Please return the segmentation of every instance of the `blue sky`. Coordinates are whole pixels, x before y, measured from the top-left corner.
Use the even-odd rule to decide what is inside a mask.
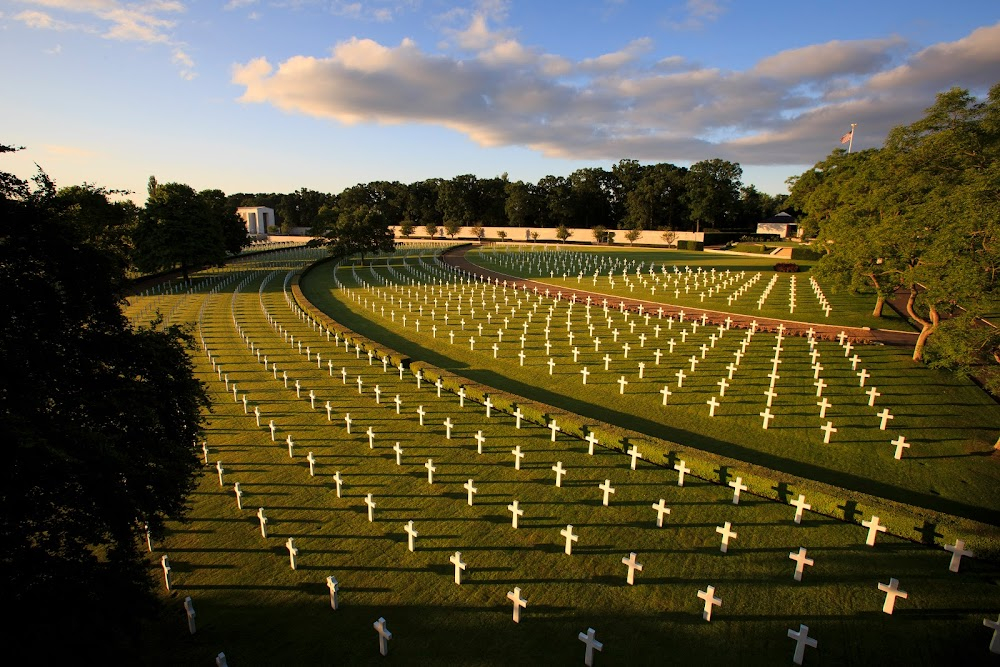
[[[0,56],[6,65],[0,77],[7,98],[0,108],[1,143],[23,145],[27,150],[4,158],[0,168],[27,178],[39,163],[61,186],[85,182],[133,190],[142,202],[148,176],[231,192],[287,192],[303,187],[329,192],[372,180],[412,181],[470,173],[529,181],[593,166],[607,167],[623,158],[682,165],[719,156],[742,164],[745,182],[771,193],[786,192],[784,181],[825,157],[856,122],[855,149],[880,145],[890,127],[918,119],[937,93],[957,85],[980,95],[1000,79],[1000,5],[994,0],[942,3],[919,0],[862,2],[695,0],[641,2],[634,0],[514,1],[371,0],[0,0]]]

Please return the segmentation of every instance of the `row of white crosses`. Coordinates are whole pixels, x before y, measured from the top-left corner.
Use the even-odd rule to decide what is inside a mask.
[[[762,427],[766,430],[774,416],[770,409],[773,398],[777,395],[775,391],[774,381],[778,375],[777,370],[777,365],[781,363],[780,352],[781,343],[784,325],[779,323],[778,334],[778,343],[774,360],[774,365],[771,376],[771,385],[769,389],[765,394],[767,395],[767,405],[761,415],[763,420]],[[822,390],[828,385],[825,381],[819,374],[822,367],[816,360],[816,355],[813,358],[813,365],[815,372],[814,379],[817,386],[817,396],[821,399],[817,404],[820,408],[820,413],[821,419],[825,418],[826,411],[830,404],[827,398],[822,396]],[[823,432],[823,443],[829,443],[832,435],[838,431],[830,419],[825,422],[821,422],[820,428]],[[897,459],[901,458],[902,450],[910,446],[902,435],[891,441],[895,448],[895,456]],[[886,407],[877,415],[880,419],[880,429],[885,430],[887,421],[892,420],[894,417]],[[709,417],[715,417],[717,409],[721,404],[718,398],[712,397],[706,402],[709,407]],[[619,394],[625,394],[626,386],[631,383],[624,375],[620,375],[616,382],[619,388]],[[593,374],[587,365],[583,365],[580,371],[582,383],[587,384],[589,376]],[[725,391],[728,381],[732,379],[733,370],[730,368],[729,379],[723,378],[720,382],[720,398],[724,396]],[[684,379],[689,375],[681,368],[676,374],[678,387],[682,387]],[[862,368],[858,373],[860,380],[860,384],[864,386],[866,379],[871,376],[866,369]],[[521,339],[522,351],[517,354],[520,360],[520,365],[524,365],[526,356],[523,351],[525,336],[522,334]],[[873,386],[867,393],[869,396],[869,405],[873,404],[875,397],[880,395]],[[669,386],[665,386],[660,392],[663,396],[663,403],[666,404],[668,398],[672,393],[669,388]],[[553,374],[556,363],[553,358],[549,357],[547,363],[549,375]],[[643,379],[646,361],[638,361],[639,371],[639,380]],[[815,344],[814,331],[810,329],[809,334],[810,348],[815,350]],[[846,352],[849,353],[851,344],[849,341],[845,341],[841,336],[841,342],[844,347]],[[606,371],[611,360],[611,356],[605,353],[604,360],[604,366]],[[548,329],[546,329],[546,341],[545,346],[548,351],[552,342],[548,340]],[[496,359],[498,348],[498,343],[493,343],[493,355]],[[858,358],[856,354],[852,359],[852,366],[856,368]],[[657,349],[656,360],[656,364],[659,365],[661,353]],[[627,341],[623,347],[625,350],[625,358],[628,357],[628,345]],[[691,360],[693,370],[698,360],[693,357]],[[706,346],[702,345],[702,359],[704,359]],[[470,347],[474,347],[474,338],[470,338]],[[740,357],[737,357],[736,364],[738,367]],[[484,285],[482,288],[484,296],[486,287]],[[752,327],[747,341],[754,330]],[[618,338],[616,328],[614,339]],[[574,349],[574,357],[575,359],[578,355]],[[712,340],[712,346],[714,347],[716,341]],[[645,340],[642,340],[642,346],[645,346]],[[497,332],[500,334],[502,340],[501,330]],[[640,334],[643,338],[646,334]],[[814,353],[818,356],[818,350]],[[722,331],[720,326],[720,336]],[[594,349],[598,349],[597,344]],[[672,352],[673,345],[670,346]],[[659,332],[656,333],[658,338]],[[547,320],[551,319],[551,315]]]
[[[641,563],[636,567],[635,555],[633,552],[628,559],[624,558],[622,562],[629,567],[628,575],[629,583],[633,583],[631,580],[636,569],[641,570]],[[887,600],[891,595],[894,600],[895,596],[904,597],[905,593],[900,594],[896,593],[898,587],[893,582],[896,580],[891,580],[889,584],[884,585],[887,587]],[[723,551],[728,545],[728,540],[730,531],[728,521],[725,526],[717,528],[718,532],[723,535]],[[292,540],[288,540],[290,542],[286,544],[289,548],[293,569],[294,567],[294,556],[297,551],[293,552],[294,548],[294,544]],[[408,528],[407,533],[412,533],[410,536],[410,549],[413,550],[412,541],[416,534],[412,529],[412,520],[407,527]],[[557,474],[557,487],[559,484],[559,480],[561,473],[557,468],[561,469],[561,461],[553,469]],[[574,542],[577,536],[572,535],[572,526],[568,526],[568,531],[569,535],[567,536],[568,544],[570,540],[571,535]],[[736,498],[738,498],[740,487],[739,479],[737,480],[735,490]],[[461,560],[460,554],[456,554],[456,560],[460,562]],[[553,423],[553,439],[556,432],[556,430]],[[470,488],[470,505],[471,503],[471,495],[473,491]],[[458,578],[459,573],[456,568],[456,579]],[[662,515],[658,516],[658,520],[662,521]],[[810,561],[805,564],[812,564],[810,559],[804,559]],[[663,505],[663,500],[661,499],[660,504],[662,508]],[[790,637],[793,631],[789,630]],[[462,568],[464,571],[464,563],[462,563]],[[735,532],[730,536],[735,537]],[[469,483],[470,487],[472,482],[470,479]],[[583,640],[583,636],[581,632],[581,640]],[[633,457],[633,468],[635,461]],[[683,463],[681,463],[682,471],[683,469]],[[880,591],[883,585],[880,584]],[[656,505],[654,505],[654,509],[657,509]],[[431,464],[429,461],[428,463],[429,467]],[[455,567],[458,568],[457,562]],[[515,513],[515,521],[517,516]],[[515,509],[516,507],[516,500],[515,502]]]
[[[735,534],[729,531],[729,524],[718,529],[717,529],[723,536],[723,550],[725,550],[728,545],[728,541],[729,537],[735,537]],[[567,552],[569,552],[569,546],[576,537],[572,533],[572,527],[568,526],[566,535],[567,537]],[[553,468],[557,473],[557,486],[561,475],[561,461],[557,466]],[[412,551],[412,538],[416,535],[412,533],[412,521],[408,526],[408,533],[411,533],[410,538],[410,547]],[[630,567],[629,574],[629,578],[631,579],[633,570]],[[739,486],[737,486],[736,493],[738,499]],[[553,428],[553,439],[557,429]],[[605,503],[606,505],[607,494],[605,492]],[[428,467],[430,468],[432,462],[428,462]],[[518,515],[515,512],[515,522]],[[470,491],[470,502],[471,500],[471,489]],[[657,518],[661,520],[662,516]],[[469,483],[471,486],[471,479]],[[634,463],[634,457],[633,459],[633,465]],[[683,464],[681,464],[681,465],[683,469]],[[661,507],[662,505],[662,499],[661,501]],[[516,503],[515,508],[516,510]]]
[[[672,274],[668,272],[665,265],[661,266],[661,275],[655,272],[652,263],[649,268],[649,281],[641,272],[642,264],[637,265],[635,261],[594,259],[592,253],[558,253],[550,258],[545,258],[543,253],[521,253],[519,258],[510,258],[514,253],[481,252],[480,256],[489,264],[516,269],[520,273],[544,277],[554,278],[557,271],[561,269],[564,280],[567,273],[577,273],[577,283],[581,281],[584,274],[593,273],[593,288],[597,287],[599,278],[606,273],[608,286],[612,289],[616,287],[615,272],[620,270],[620,277],[633,297],[635,285],[627,271],[634,267],[636,278],[643,288],[647,288],[651,299],[655,299],[658,288],[662,297],[669,294],[672,287],[675,299],[680,299],[682,291],[687,297],[697,293],[700,303],[704,303],[706,298],[721,297],[723,291],[744,277],[745,273],[733,274],[729,271],[704,271],[699,266],[695,272],[686,266],[683,272],[674,265]],[[832,308],[814,277],[809,277],[824,317],[829,317]],[[750,281],[726,296],[726,305],[731,306],[761,278],[758,272]],[[776,274],[757,298],[758,310],[762,309],[771,291],[779,281]],[[789,310],[794,314],[796,279],[794,274],[789,277]],[[562,260],[556,272],[553,260]]]

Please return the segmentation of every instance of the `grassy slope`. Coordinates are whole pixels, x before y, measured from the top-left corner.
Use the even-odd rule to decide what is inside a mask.
[[[578,441],[560,438],[555,444],[541,428],[516,430],[507,416],[486,420],[480,407],[459,408],[453,395],[437,399],[434,393],[322,342],[287,311],[275,282],[263,298],[283,324],[367,383],[364,397],[292,351],[263,320],[253,282],[236,299],[236,314],[253,341],[294,378],[356,419],[353,437],[262,369],[232,329],[229,294],[208,296],[204,332],[212,352],[255,404],[301,447],[295,459],[233,401],[202,355],[195,360],[218,401],[208,435],[212,461],[222,460],[228,472],[224,489],[210,466],[193,497],[190,521],[174,525],[151,557],[151,576],[159,577],[158,556],[170,553],[176,585],[161,623],[149,627],[140,661],[145,664],[202,664],[224,649],[234,665],[380,662],[372,621],[384,615],[394,635],[388,660],[408,664],[576,663],[583,655],[575,634],[594,626],[606,647],[597,664],[662,664],[664,654],[679,662],[704,659],[763,665],[788,663],[793,646],[785,631],[806,622],[821,645],[807,654],[808,664],[868,664],[885,659],[913,664],[972,663],[985,659],[988,635],[981,618],[995,603],[996,566],[968,559],[959,575],[947,572],[947,554],[886,537],[874,550],[863,545],[864,529],[808,514],[802,526],[792,524],[789,508],[748,497],[737,507],[722,488],[695,480],[680,489],[662,469],[641,463],[630,472],[626,458],[600,449],[591,458]],[[891,617],[880,613],[882,598],[875,585],[896,576],[910,595]],[[787,553],[805,545],[816,562],[800,584],[793,581]],[[712,583],[723,602],[712,623],[701,621],[697,592]],[[520,625],[512,624],[505,594],[518,585],[529,602]],[[645,567],[634,587],[625,587],[621,558],[634,549]],[[406,410],[398,417],[391,405],[377,405],[368,389],[376,382],[391,396],[399,392]],[[715,526],[730,520],[739,535],[727,556],[719,553]],[[447,557],[459,549],[468,565],[466,585],[455,587]],[[188,636],[180,604],[186,594],[195,598],[199,634]],[[323,579],[333,573],[342,583],[341,611],[330,611]],[[581,539],[572,558],[563,554],[559,528],[573,522]],[[662,496],[673,510],[663,529],[656,529],[649,504]],[[407,552],[401,526],[412,518],[421,534],[416,554]],[[505,506],[517,497],[526,511],[520,531],[512,531]],[[597,482],[609,476],[617,488],[610,508],[600,506]],[[298,571],[290,571],[283,542],[295,535],[300,550]],[[253,510],[266,506],[272,536],[262,540]],[[369,524],[361,498],[370,491],[378,501],[377,521]],[[523,471],[514,471],[509,451],[517,443],[528,453]],[[555,489],[550,465],[559,460],[569,472],[562,489]],[[472,476],[480,491],[469,508],[461,484]],[[439,468],[435,485],[428,485],[422,463],[431,456]],[[470,436],[482,428],[488,439],[485,454],[477,455]],[[335,498],[331,476],[338,469],[346,479],[343,499]],[[237,510],[229,484],[242,482],[246,510]],[[311,449],[319,459],[316,477],[310,477],[302,453]],[[458,424],[453,440],[446,440],[440,422],[448,415]],[[398,467],[388,444],[399,440],[405,449],[404,466]],[[379,435],[375,451],[358,432],[370,424]],[[418,403],[428,408],[427,427],[420,428],[412,411]],[[200,303],[191,297],[181,314],[193,318]]]
[[[430,334],[429,304],[420,333],[415,332],[413,313],[404,331],[401,312],[392,323],[389,295],[378,299],[378,313],[384,304],[385,317],[329,288],[329,270],[311,272],[302,285],[307,297],[342,323],[393,348],[489,385],[666,439],[836,485],[999,525],[1000,497],[994,491],[1000,481],[1000,464],[993,455],[992,442],[1000,422],[1000,408],[975,386],[948,374],[914,366],[899,349],[871,345],[857,351],[881,394],[873,408],[836,342],[818,342],[827,389],[823,392],[833,405],[826,414],[839,430],[829,445],[823,445],[812,374],[806,339],[786,338],[772,412],[778,416],[766,432],[761,427],[774,336],[756,335],[714,419],[708,418],[707,399],[714,396],[744,332],[730,331],[720,339],[692,375],[688,359],[710,340],[704,327],[681,344],[675,330],[661,330],[659,344],[651,325],[639,324],[631,335],[620,314],[611,313],[620,336],[617,345],[594,308],[595,333],[605,341],[596,353],[578,309],[575,344],[582,350],[574,365],[565,329],[565,301],[553,318],[551,356],[558,363],[554,375],[549,375],[539,314],[527,338],[525,367],[521,367],[516,356],[520,346],[515,334],[526,319],[522,313],[510,323],[497,361],[488,346],[497,340],[495,324],[489,324],[475,351],[469,351],[468,332],[443,324],[443,313],[437,312],[438,337]],[[896,462],[890,441],[902,433],[913,446]],[[879,430],[877,412],[887,405],[895,416],[886,432]],[[666,383],[674,394],[664,410],[659,391]],[[682,367],[689,376],[682,390],[676,387],[675,372]],[[624,374],[630,383],[626,395],[620,396],[617,381]],[[585,365],[592,372],[585,390],[579,371]],[[673,355],[666,355],[668,335],[678,341]],[[623,359],[622,342],[628,340],[633,347],[628,360]],[[665,355],[657,367],[652,353],[659,346]],[[647,362],[643,380],[638,380],[638,360]],[[449,344],[445,331],[457,329],[456,344]],[[613,356],[608,372],[603,372],[603,355]],[[646,348],[639,348],[639,332],[647,331]],[[473,328],[466,308],[467,329]]]

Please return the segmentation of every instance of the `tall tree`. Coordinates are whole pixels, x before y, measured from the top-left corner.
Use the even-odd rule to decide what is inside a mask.
[[[729,226],[734,223],[739,210],[742,169],[739,164],[715,158],[694,163],[687,172],[687,184],[686,201],[689,207],[691,220],[695,223],[696,231],[700,231],[702,226]]]
[[[229,206],[223,193],[217,190],[208,190],[198,194],[188,185],[176,183],[159,184],[151,176],[147,203],[134,233],[135,265],[142,273],[180,268],[186,280],[191,268],[223,261],[228,254],[237,252],[248,243],[245,227]]]
[[[191,444],[201,435],[202,411],[209,403],[184,347],[191,342],[178,328],[132,328],[120,309],[126,277],[120,260],[82,214],[78,219],[66,202],[82,193],[56,195],[53,184],[40,172],[35,190],[7,173],[0,175],[0,275],[5,325],[0,330],[0,436],[8,446],[0,494],[0,594],[17,612],[5,619],[13,662],[37,661],[92,660],[121,650],[116,641],[136,631],[138,618],[153,608],[152,583],[138,545],[147,521],[155,535],[167,520],[180,518],[200,465]],[[52,641],[52,628],[58,628],[59,641]],[[83,188],[88,199],[98,190]]]
[[[924,360],[925,346],[930,346],[936,364],[958,366],[964,364],[956,355],[976,333],[968,325],[993,308],[1000,273],[1000,205],[997,194],[1000,190],[1000,122],[1000,84],[993,87],[986,102],[979,102],[965,90],[955,89],[941,94],[920,121],[892,129],[882,149],[847,155],[837,151],[814,169],[807,195],[800,198],[811,217],[815,216],[827,255],[820,261],[820,270],[851,284],[877,276],[879,289],[889,294],[902,289],[907,296],[906,312],[921,328],[913,353],[914,360]],[[984,336],[979,359],[991,359],[997,354],[996,337]],[[792,198],[799,198],[797,181]]]
[[[360,252],[362,264],[367,253],[391,252],[395,246],[394,236],[386,216],[379,207],[362,205],[341,212],[335,224],[325,233],[325,242],[329,247],[331,254],[338,256],[344,256]]]

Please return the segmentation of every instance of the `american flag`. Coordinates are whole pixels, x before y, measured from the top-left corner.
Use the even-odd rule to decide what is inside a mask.
[[[842,136],[840,142],[841,143],[843,144],[848,143],[852,140],[853,136],[853,128],[852,130]]]

